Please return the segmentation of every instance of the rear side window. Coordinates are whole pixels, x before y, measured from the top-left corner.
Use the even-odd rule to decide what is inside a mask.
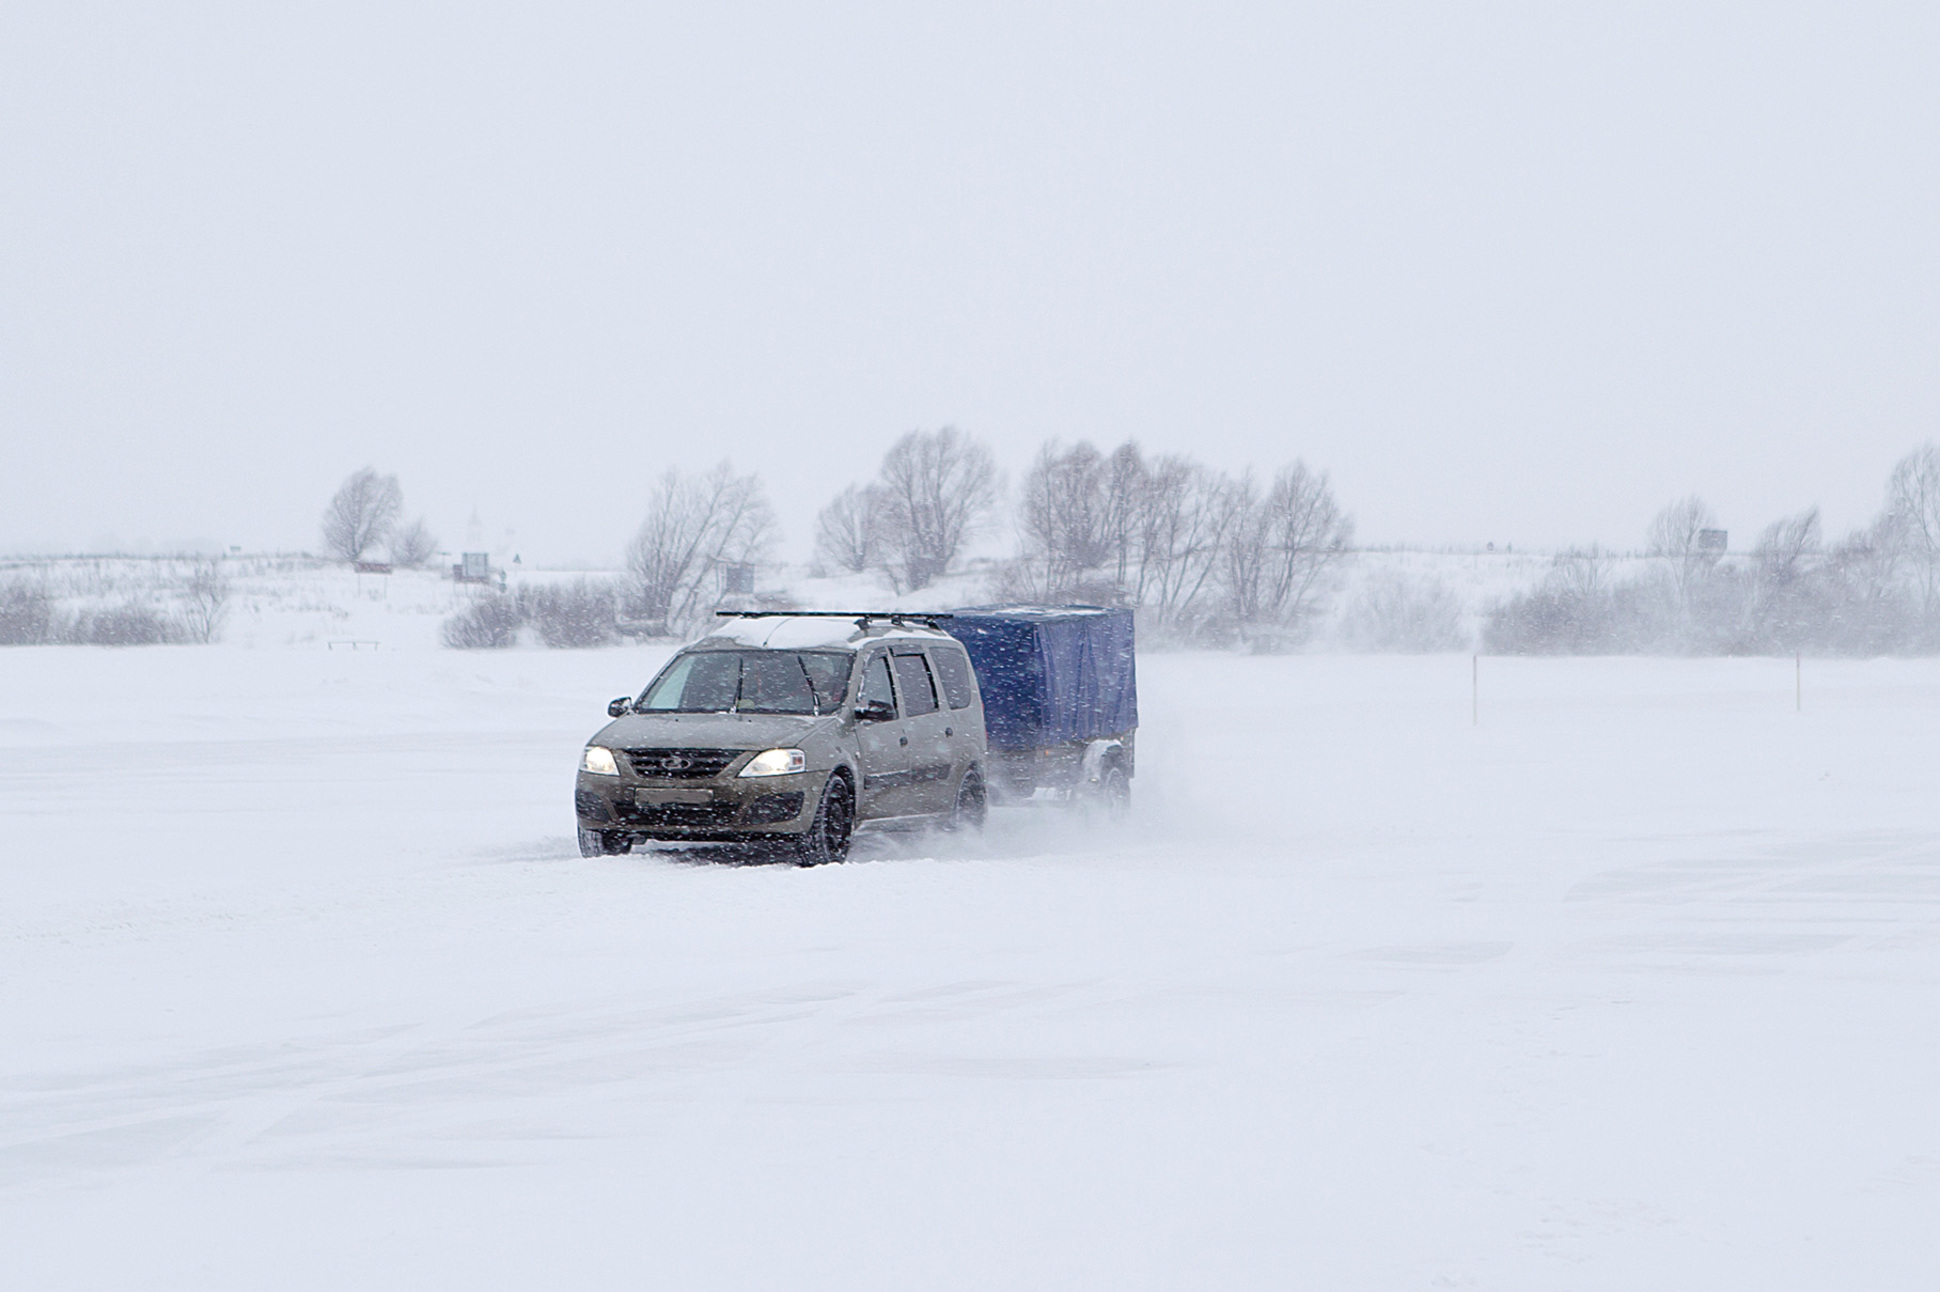
[[[952,709],[964,709],[973,702],[975,695],[968,660],[961,651],[944,648],[932,648],[931,658]]]
[[[918,716],[936,712],[939,707],[933,680],[924,657],[919,655],[896,655],[893,660],[897,679],[903,700],[903,712],[905,716]]]

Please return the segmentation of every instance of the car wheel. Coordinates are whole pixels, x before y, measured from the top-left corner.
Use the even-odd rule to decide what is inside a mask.
[[[590,857],[627,854],[632,844],[618,832],[592,830],[582,827],[578,829],[578,840],[581,857]]]
[[[966,773],[959,784],[954,806],[947,824],[949,831],[980,833],[985,825],[987,814],[987,794],[980,774],[973,768]]]
[[[796,859],[799,865],[812,866],[843,861],[848,853],[854,824],[854,799],[848,782],[843,776],[831,776],[824,790],[811,826],[796,841]]]

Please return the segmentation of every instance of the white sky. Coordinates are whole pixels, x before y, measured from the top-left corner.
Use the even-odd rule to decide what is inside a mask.
[[[366,463],[401,476],[409,505],[456,547],[473,510],[535,561],[610,560],[638,523],[644,481],[668,463],[701,467],[723,455],[764,474],[793,554],[805,554],[813,512],[906,429],[954,423],[990,442],[1015,476],[1044,436],[1139,441],[1229,466],[1304,458],[1329,469],[1366,542],[1636,543],[1657,505],[1693,490],[1712,500],[1738,543],[1779,513],[1817,502],[1835,531],[1869,516],[1891,462],[1940,427],[1940,5],[1194,5],[524,6],[9,3],[0,30],[0,549],[217,540],[259,547],[315,547],[317,513],[343,475]]]

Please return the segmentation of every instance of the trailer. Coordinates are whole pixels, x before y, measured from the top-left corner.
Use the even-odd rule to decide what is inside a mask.
[[[1136,760],[1137,707],[1134,615],[1131,610],[1099,607],[1010,605],[965,608],[935,622],[964,645],[975,671],[983,704],[988,746],[988,781],[995,801],[1017,801],[1037,796],[1096,800],[1115,812],[1128,808]]]

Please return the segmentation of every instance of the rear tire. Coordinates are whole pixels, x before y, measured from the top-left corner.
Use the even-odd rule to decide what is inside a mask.
[[[579,849],[581,857],[591,857],[627,854],[632,843],[616,831],[600,831],[579,827],[578,832]]]
[[[984,829],[987,817],[988,795],[981,775],[974,768],[966,772],[959,785],[953,808],[946,827],[953,832],[980,834]]]
[[[848,854],[854,823],[854,796],[847,780],[841,776],[832,775],[825,787],[810,827],[797,839],[795,852],[797,863],[805,867],[842,862]]]

